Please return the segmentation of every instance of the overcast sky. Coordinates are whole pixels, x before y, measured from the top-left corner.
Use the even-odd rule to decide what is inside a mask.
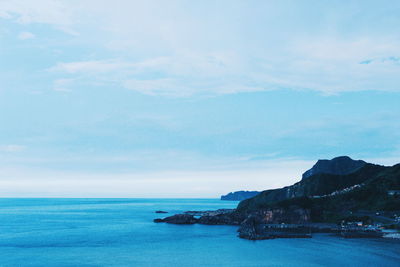
[[[400,1],[102,1],[0,0],[0,196],[152,197],[215,197],[234,190],[260,190],[288,185],[300,179],[302,173],[318,159],[344,155],[385,164],[400,163]]]

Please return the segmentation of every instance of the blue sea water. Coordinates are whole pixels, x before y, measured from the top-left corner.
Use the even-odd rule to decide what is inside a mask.
[[[235,207],[238,202],[234,202],[206,199],[0,199],[0,266],[174,266],[298,266],[400,266],[400,244],[399,240],[381,239],[346,239],[325,235],[317,235],[310,239],[281,239],[258,241],[240,240],[236,235],[236,227],[226,226],[186,225],[156,224],[151,221],[165,214],[155,214],[154,210],[166,210],[173,214],[188,210],[204,210]]]

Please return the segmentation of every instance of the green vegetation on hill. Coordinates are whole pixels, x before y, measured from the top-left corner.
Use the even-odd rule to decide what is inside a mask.
[[[366,164],[364,167],[353,173],[346,175],[318,174],[303,180],[291,186],[279,189],[264,191],[255,197],[242,201],[238,206],[238,212],[243,213],[247,213],[258,210],[276,207],[286,207],[295,206],[311,210],[311,217],[314,222],[337,222],[345,218],[347,213],[361,210],[370,211],[389,211],[400,210],[400,197],[388,194],[388,190],[400,190],[400,164],[391,167],[387,167],[370,164]]]

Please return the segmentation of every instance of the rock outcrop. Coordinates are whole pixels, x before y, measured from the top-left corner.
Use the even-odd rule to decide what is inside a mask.
[[[183,214],[178,214],[161,219],[155,219],[154,222],[158,223],[162,222],[174,224],[192,224],[196,223],[210,225],[239,225],[245,218],[243,214],[239,214],[233,209],[222,209],[214,211],[188,211]]]
[[[193,224],[197,223],[198,220],[192,215],[186,214],[175,214],[177,215],[170,216],[163,219],[154,219],[154,222],[159,223],[163,222],[173,224]]]
[[[215,210],[199,211],[187,211],[183,213],[191,215],[196,216],[212,216],[224,214],[229,214],[235,211],[235,209],[217,209],[219,210]]]
[[[205,215],[200,217],[198,221],[199,224],[214,225],[240,225],[243,220],[244,220],[245,216],[246,215],[238,213],[235,211],[231,211],[233,212],[214,215]]]
[[[194,223],[209,225],[239,225],[239,237],[253,240],[283,237],[298,235],[300,233],[294,231],[287,233],[281,230],[278,232],[267,227],[264,225],[279,224],[303,224],[310,221],[310,213],[308,210],[296,207],[291,207],[287,208],[279,208],[262,210],[248,214],[239,213],[235,210],[221,210],[212,212],[208,211],[188,211],[187,214],[179,214],[167,217],[163,219],[156,219],[153,221],[158,223],[162,222],[174,224],[196,224]],[[195,218],[192,214],[201,214],[200,218]]]
[[[309,237],[309,234],[303,231],[304,229],[300,227],[290,227],[292,228],[282,227],[288,224],[295,225],[300,225],[311,222],[310,211],[308,210],[296,207],[290,207],[288,208],[277,208],[261,210],[256,212],[252,212],[240,225],[239,230],[238,228],[239,237],[252,240],[259,240],[264,239],[296,237],[298,238]],[[274,225],[274,227],[270,226]]]

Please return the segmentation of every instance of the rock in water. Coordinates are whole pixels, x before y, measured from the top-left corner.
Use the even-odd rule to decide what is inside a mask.
[[[177,215],[170,216],[163,219],[154,219],[154,222],[157,223],[163,222],[173,224],[194,224],[198,221],[197,220],[193,215],[183,214],[175,214]]]

